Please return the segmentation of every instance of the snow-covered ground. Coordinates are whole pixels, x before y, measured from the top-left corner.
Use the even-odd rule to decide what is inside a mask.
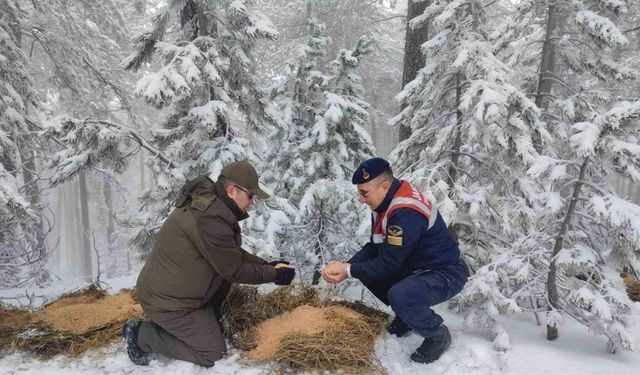
[[[411,362],[409,356],[421,342],[421,338],[414,334],[401,339],[385,334],[377,343],[375,357],[389,374],[459,374],[463,375],[506,374],[528,374],[579,375],[600,374],[633,375],[640,374],[640,357],[635,353],[621,353],[612,356],[606,351],[605,340],[601,337],[592,335],[582,326],[569,319],[560,327],[560,336],[554,343],[544,339],[544,327],[535,325],[533,315],[520,315],[503,324],[508,327],[512,343],[511,351],[504,353],[493,351],[490,338],[481,331],[463,330],[461,317],[448,311],[444,305],[436,309],[443,315],[453,334],[453,344],[438,362],[426,365]],[[158,357],[147,367],[139,367],[132,364],[127,357],[124,341],[86,354],[77,360],[59,356],[47,361],[41,361],[30,354],[13,352],[0,360],[0,374],[169,374],[173,375],[192,374],[271,374],[275,370],[269,365],[257,365],[248,361],[237,350],[208,370],[189,363]],[[108,280],[109,287],[114,291],[134,285],[135,277]],[[72,289],[72,285],[60,285],[53,288],[33,291],[37,294],[55,296]],[[640,340],[640,303],[635,303],[635,324],[633,331],[638,345]],[[0,298],[25,294],[25,290],[0,290]]]

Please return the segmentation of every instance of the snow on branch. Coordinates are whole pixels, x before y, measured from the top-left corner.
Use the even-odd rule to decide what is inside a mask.
[[[581,10],[576,13],[576,21],[598,46],[606,45],[613,48],[628,44],[628,39],[616,25],[612,21],[605,17],[601,16],[590,10]]]
[[[167,27],[167,23],[169,19],[169,10],[166,10],[154,17],[152,21],[153,27],[152,31],[146,32],[136,38],[134,42],[135,44],[135,51],[124,59],[122,62],[122,66],[124,69],[136,71],[145,63],[149,62],[151,59],[157,43],[163,39]]]
[[[636,242],[640,246],[640,207],[636,204],[632,203],[613,194],[598,196],[593,196],[587,201],[590,207],[600,219],[608,223],[614,227],[626,229],[631,237],[631,240]]]
[[[57,185],[73,177],[80,171],[87,168],[91,168],[98,164],[108,164],[117,174],[125,169],[129,160],[136,152],[132,146],[132,141],[173,167],[173,162],[160,153],[150,142],[136,132],[121,125],[106,121],[86,119],[80,120],[65,116],[58,116],[49,121],[43,123],[43,135],[52,139],[65,148],[53,155],[51,162],[54,172],[51,178],[52,185]]]

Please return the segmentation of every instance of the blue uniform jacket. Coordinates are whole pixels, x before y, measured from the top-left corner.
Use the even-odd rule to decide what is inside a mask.
[[[439,214],[433,226],[429,229],[427,219],[417,211],[410,208],[397,208],[388,219],[387,228],[394,226],[402,228],[403,236],[402,245],[396,246],[388,243],[386,237],[383,243],[376,244],[369,242],[363,248],[347,261],[351,266],[350,270],[351,276],[359,279],[374,280],[396,277],[403,277],[420,270],[437,270],[460,262],[460,252],[458,246],[450,234],[443,219]],[[379,215],[384,214],[401,183],[398,179],[394,179],[392,185],[383,202],[376,210]]]

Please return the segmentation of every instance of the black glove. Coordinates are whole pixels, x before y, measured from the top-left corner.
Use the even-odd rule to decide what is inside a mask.
[[[277,265],[282,263],[288,265],[290,264],[290,262],[283,260],[275,260],[267,263],[267,264],[275,267]]]
[[[276,268],[276,279],[274,283],[277,285],[289,285],[292,281],[295,276],[295,269],[293,268],[286,267],[282,267],[280,268]]]

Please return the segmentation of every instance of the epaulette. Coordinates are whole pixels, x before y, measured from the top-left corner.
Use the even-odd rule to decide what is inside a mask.
[[[214,202],[217,197],[215,194],[211,193],[212,194],[206,194],[194,196],[192,196],[191,207],[195,209],[200,211],[204,211]]]
[[[210,182],[210,181],[206,175],[201,175],[189,181],[187,181],[180,191],[179,195],[176,201],[176,207],[181,208],[179,207],[184,207],[189,204],[192,199],[192,194],[195,187],[203,183]]]

